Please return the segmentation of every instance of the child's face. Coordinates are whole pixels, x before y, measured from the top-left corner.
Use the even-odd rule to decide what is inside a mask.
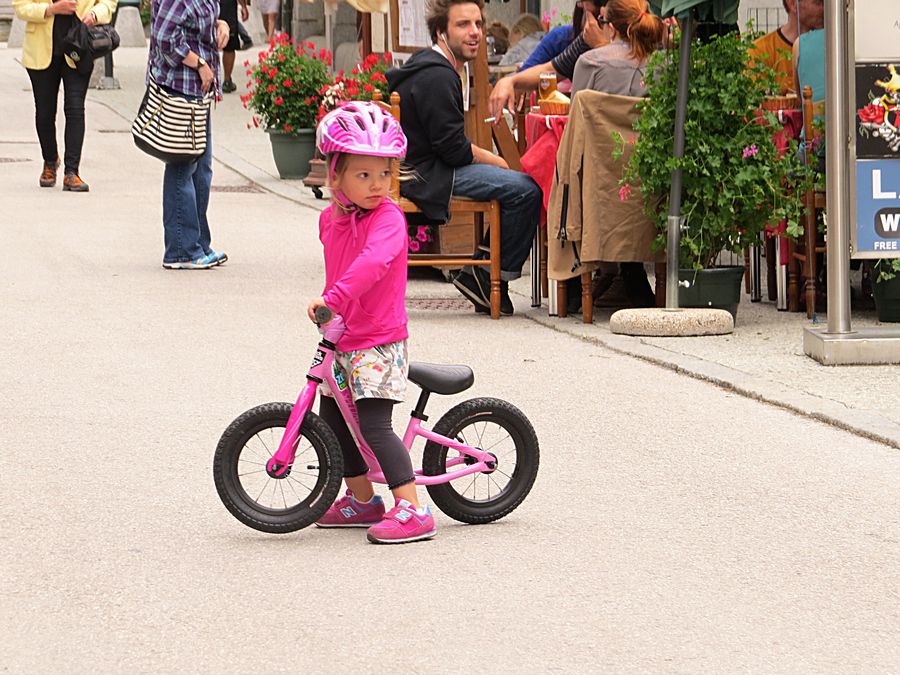
[[[361,208],[369,210],[377,207],[388,194],[391,179],[390,162],[389,158],[358,155],[349,155],[343,171],[336,179],[336,187],[352,202]]]

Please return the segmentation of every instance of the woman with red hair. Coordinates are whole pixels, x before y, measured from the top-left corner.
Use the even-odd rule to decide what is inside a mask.
[[[665,30],[663,21],[650,12],[645,0],[609,0],[598,21],[609,40],[608,44],[587,52],[580,57],[576,65],[573,77],[572,95],[584,88],[611,94],[642,97],[647,89],[644,80],[646,65],[651,53],[661,47]]]

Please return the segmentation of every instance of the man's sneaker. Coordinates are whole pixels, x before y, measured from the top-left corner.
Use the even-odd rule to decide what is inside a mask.
[[[385,508],[382,498],[376,494],[369,503],[358,502],[353,495],[352,491],[348,489],[344,497],[337,500],[315,524],[319,527],[324,528],[355,527],[368,527],[380,522],[385,515]]]
[[[57,180],[57,173],[59,166],[59,158],[53,162],[44,162],[43,170],[40,176],[39,183],[41,187],[55,187]]]
[[[214,260],[214,266],[218,266],[223,264],[227,262],[228,258],[227,254],[223,252],[217,252],[211,249],[207,255]]]
[[[224,81],[222,85],[222,91],[225,93],[230,93],[235,92],[237,88],[234,82],[230,79]]]
[[[485,291],[476,275],[461,271],[452,280],[453,285],[468,299],[476,306],[476,308],[480,306],[489,309],[490,305]],[[478,268],[474,268],[477,275]],[[489,292],[489,284],[487,289]]]
[[[218,264],[212,255],[207,255],[192,261],[174,262],[168,262],[164,261],[162,265],[165,269],[208,269],[217,265]]]
[[[501,315],[509,316],[514,314],[514,307],[508,292],[508,282],[501,280],[501,292],[500,311]],[[478,313],[490,314],[490,307],[483,307],[477,304],[474,310]]]
[[[84,192],[89,192],[89,185],[83,181],[76,173],[66,173],[63,182],[63,191]]]
[[[370,542],[378,544],[393,544],[406,543],[431,538],[436,534],[435,522],[430,509],[426,508],[425,514],[419,514],[416,509],[409,501],[401,499],[396,501],[395,507],[385,515],[382,521],[368,529],[367,538]]]

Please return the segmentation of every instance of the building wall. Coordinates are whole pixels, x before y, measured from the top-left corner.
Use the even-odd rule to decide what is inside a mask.
[[[741,30],[745,30],[748,19],[753,19],[755,29],[768,32],[780,26],[786,17],[781,0],[741,0],[738,13]],[[574,9],[574,0],[541,0],[542,11],[550,11],[555,7],[559,15],[571,15]],[[506,6],[514,4],[510,1]],[[493,7],[489,3],[486,8]]]

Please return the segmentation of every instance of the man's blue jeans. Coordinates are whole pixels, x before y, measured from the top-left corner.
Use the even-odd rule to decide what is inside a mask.
[[[542,192],[530,176],[520,172],[483,164],[471,164],[456,169],[452,195],[484,201],[497,199],[500,203],[501,221],[501,279],[507,281],[519,278],[524,264],[530,252],[540,215]]]
[[[163,217],[165,248],[163,262],[182,262],[193,261],[210,253],[211,234],[206,214],[212,177],[211,118],[207,124],[207,151],[195,161],[184,164],[166,164],[163,185]]]

